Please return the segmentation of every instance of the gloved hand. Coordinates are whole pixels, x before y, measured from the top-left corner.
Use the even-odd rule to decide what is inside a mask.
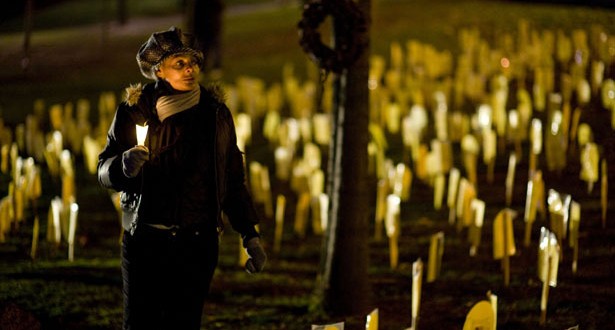
[[[149,151],[147,147],[140,145],[134,147],[125,151],[122,155],[122,168],[123,172],[126,177],[131,178],[137,176],[143,165],[145,161],[149,160]]]
[[[246,271],[251,274],[260,272],[263,269],[267,259],[266,253],[261,245],[258,237],[254,237],[249,240],[246,244],[246,251],[249,257],[245,265]]]

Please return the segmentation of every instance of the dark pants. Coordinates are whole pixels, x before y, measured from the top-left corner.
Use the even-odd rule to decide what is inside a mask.
[[[124,329],[133,330],[200,329],[204,300],[207,294],[218,259],[218,238],[215,230],[204,230],[176,231],[156,229],[143,224],[138,227],[133,235],[125,233],[122,246],[122,263],[124,310]]]

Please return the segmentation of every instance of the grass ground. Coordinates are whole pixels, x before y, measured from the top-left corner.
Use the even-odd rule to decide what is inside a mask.
[[[387,242],[371,240],[370,273],[373,306],[380,309],[380,329],[404,329],[410,326],[411,263],[419,257],[426,261],[429,235],[444,230],[446,242],[442,273],[438,281],[424,285],[419,326],[423,329],[460,329],[468,310],[490,290],[499,296],[498,329],[537,329],[541,286],[536,276],[536,244],[523,248],[513,257],[511,284],[504,287],[498,262],[491,259],[490,220],[483,229],[483,241],[476,257],[470,259],[465,235],[447,224],[447,210],[435,211],[431,205],[431,188],[416,181],[410,201],[402,206],[402,232],[399,268],[389,270]],[[31,223],[27,223],[13,232],[8,242],[0,245],[0,329],[23,329],[39,324],[45,329],[118,329],[121,318],[121,279],[119,271],[118,220],[106,192],[100,189],[94,177],[80,167],[77,174],[80,217],[75,263],[65,262],[66,246],[56,247],[41,242],[38,259],[31,262],[27,256]],[[22,35],[8,31],[0,34],[0,104],[5,124],[18,124],[31,112],[34,99],[43,98],[47,104],[73,102],[80,98],[90,98],[95,105],[101,91],[119,91],[129,83],[142,80],[134,61],[135,50],[151,32],[182,23],[177,12],[171,15],[132,18],[126,27],[111,25],[107,31],[98,23],[75,27],[51,22],[54,28],[37,31],[32,38],[31,68],[25,73],[20,69]],[[236,264],[238,249],[236,236],[227,231],[223,237],[220,263],[204,313],[206,329],[308,329],[311,323],[340,321],[311,314],[308,307],[319,260],[320,237],[310,232],[305,239],[296,238],[287,222],[282,253],[270,255],[267,271],[259,276],[248,276]],[[614,34],[615,12],[607,9],[491,1],[412,1],[383,0],[373,2],[372,53],[386,55],[391,42],[415,39],[457,52],[457,32],[463,27],[478,27],[486,39],[493,41],[497,33],[515,31],[519,17],[527,18],[536,28],[572,30],[600,24]],[[565,260],[560,269],[560,283],[551,291],[546,329],[564,329],[579,324],[581,329],[606,329],[610,327],[609,313],[615,306],[613,226],[600,227],[597,193],[589,194],[577,177],[578,164],[572,163],[563,174],[547,174],[547,186],[573,194],[583,206],[579,272],[572,275],[568,258],[570,251],[564,250]],[[272,83],[281,80],[283,64],[292,63],[298,76],[307,76],[309,64],[298,46],[296,25],[300,16],[299,6],[288,4],[277,8],[243,12],[229,7],[225,21],[224,48],[224,81],[234,82],[240,75],[251,75]],[[486,214],[486,219],[493,219],[495,209],[503,205],[503,186],[506,164],[501,160],[496,168],[495,184],[486,183],[484,168],[479,168],[480,195],[495,208]],[[50,198],[60,192],[59,183],[45,176],[44,194],[37,212],[46,214]],[[523,211],[526,170],[520,170],[512,207]],[[261,228],[270,252],[274,225],[268,218]],[[363,318],[347,318],[347,329],[364,328]],[[284,191],[289,188],[276,181],[274,192]],[[516,233],[523,232],[522,223],[516,222]],[[71,17],[61,11],[51,16]],[[522,161],[518,168],[527,169],[527,161]],[[3,184],[0,190],[5,196],[7,187]],[[6,183],[9,179],[5,174],[0,181]],[[253,146],[255,150],[267,146]]]

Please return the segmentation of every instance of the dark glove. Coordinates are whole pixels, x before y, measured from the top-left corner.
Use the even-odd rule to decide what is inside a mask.
[[[251,274],[260,272],[263,269],[267,259],[266,253],[261,245],[258,237],[254,237],[249,240],[246,244],[246,251],[249,257],[245,265],[246,271]]]
[[[149,150],[144,146],[139,145],[125,151],[122,155],[122,168],[123,172],[126,177],[131,178],[137,176],[143,165],[149,158]]]

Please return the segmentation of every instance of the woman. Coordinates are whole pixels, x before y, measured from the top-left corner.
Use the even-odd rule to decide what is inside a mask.
[[[177,28],[166,31],[154,33],[141,47],[137,55],[137,61],[142,74],[156,82],[128,87],[126,101],[119,105],[108,133],[107,144],[99,156],[98,179],[103,187],[120,191],[125,233],[122,244],[122,264],[125,329],[199,329],[204,301],[218,260],[218,233],[222,230],[221,211],[226,214],[233,228],[242,235],[244,245],[250,257],[245,269],[251,273],[261,271],[266,261],[266,255],[259,241],[259,235],[255,229],[258,219],[250,196],[246,188],[242,154],[236,144],[236,135],[231,114],[223,101],[219,89],[201,87],[198,80],[203,58],[202,53],[185,45]],[[149,128],[144,145],[137,145],[135,125],[145,125]]]

